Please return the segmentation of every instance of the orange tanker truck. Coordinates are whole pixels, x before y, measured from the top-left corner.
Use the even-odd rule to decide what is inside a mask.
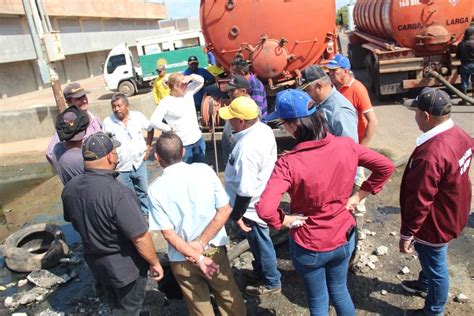
[[[354,67],[362,67],[366,65],[369,77],[369,84],[377,96],[382,96],[407,92],[409,89],[440,85],[440,81],[447,85],[460,83],[459,68],[460,62],[455,56],[456,46],[462,38],[471,21],[474,2],[473,0],[358,0],[354,8],[353,15],[356,28],[349,36],[349,47],[348,54]]]
[[[332,57],[336,49],[336,27],[335,23],[336,5],[334,0],[300,0],[296,1],[280,0],[201,0],[200,9],[200,19],[202,31],[208,47],[214,54],[217,60],[224,68],[229,69],[231,61],[239,54],[250,61],[253,69],[260,79],[266,81],[270,90],[294,84],[296,78],[300,77],[300,71],[309,65],[323,63]]]

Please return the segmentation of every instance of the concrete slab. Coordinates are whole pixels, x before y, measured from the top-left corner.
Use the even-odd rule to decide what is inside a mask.
[[[47,137],[51,137],[55,133],[54,125],[55,119],[58,114],[52,92],[50,89],[43,90],[12,97],[4,100],[0,100],[0,125],[2,128],[0,131],[0,143],[6,143]],[[111,113],[110,100],[113,93],[107,90],[102,76],[79,81],[86,90],[90,91],[89,98],[89,110],[102,120]],[[154,110],[154,102],[150,91],[144,90],[129,99],[131,108],[141,112],[149,118]]]

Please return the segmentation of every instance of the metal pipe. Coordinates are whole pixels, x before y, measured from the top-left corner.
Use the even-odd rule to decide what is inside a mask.
[[[36,0],[39,12],[42,18],[45,23],[45,27],[47,31],[48,32],[52,32],[52,28],[49,17],[45,8],[43,0]]]
[[[36,30],[37,30],[33,20],[33,15],[30,1],[28,0],[22,0],[25,13],[30,31],[31,36],[36,54],[37,59],[39,60],[43,59],[43,52],[41,46],[40,40],[38,34]]]
[[[428,76],[435,78],[448,88],[449,90],[458,96],[463,100],[472,105],[474,105],[474,99],[468,96],[456,88],[448,81],[441,75],[437,72],[433,70],[429,70],[428,72]]]

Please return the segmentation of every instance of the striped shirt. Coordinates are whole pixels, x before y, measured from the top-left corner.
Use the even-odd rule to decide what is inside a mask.
[[[256,102],[260,109],[262,117],[266,115],[267,113],[267,104],[266,93],[265,88],[263,84],[254,74],[250,74],[250,77],[248,81],[249,81],[250,89],[249,93],[252,99]]]

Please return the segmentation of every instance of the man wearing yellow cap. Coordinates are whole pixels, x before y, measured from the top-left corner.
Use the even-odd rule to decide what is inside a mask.
[[[230,198],[230,203],[233,208],[231,217],[237,224],[242,231],[246,232],[249,245],[255,259],[252,263],[254,268],[253,272],[246,275],[248,281],[263,281],[263,285],[257,286],[250,285],[246,287],[246,294],[257,296],[281,292],[281,275],[277,268],[275,250],[269,233],[269,229],[265,222],[260,219],[255,210],[255,205],[258,201],[272,172],[277,156],[277,148],[275,138],[271,128],[259,121],[259,107],[250,97],[242,96],[234,99],[229,106],[220,109],[219,114],[222,119],[228,120],[232,128],[235,145],[229,157],[224,174],[225,188]]]

